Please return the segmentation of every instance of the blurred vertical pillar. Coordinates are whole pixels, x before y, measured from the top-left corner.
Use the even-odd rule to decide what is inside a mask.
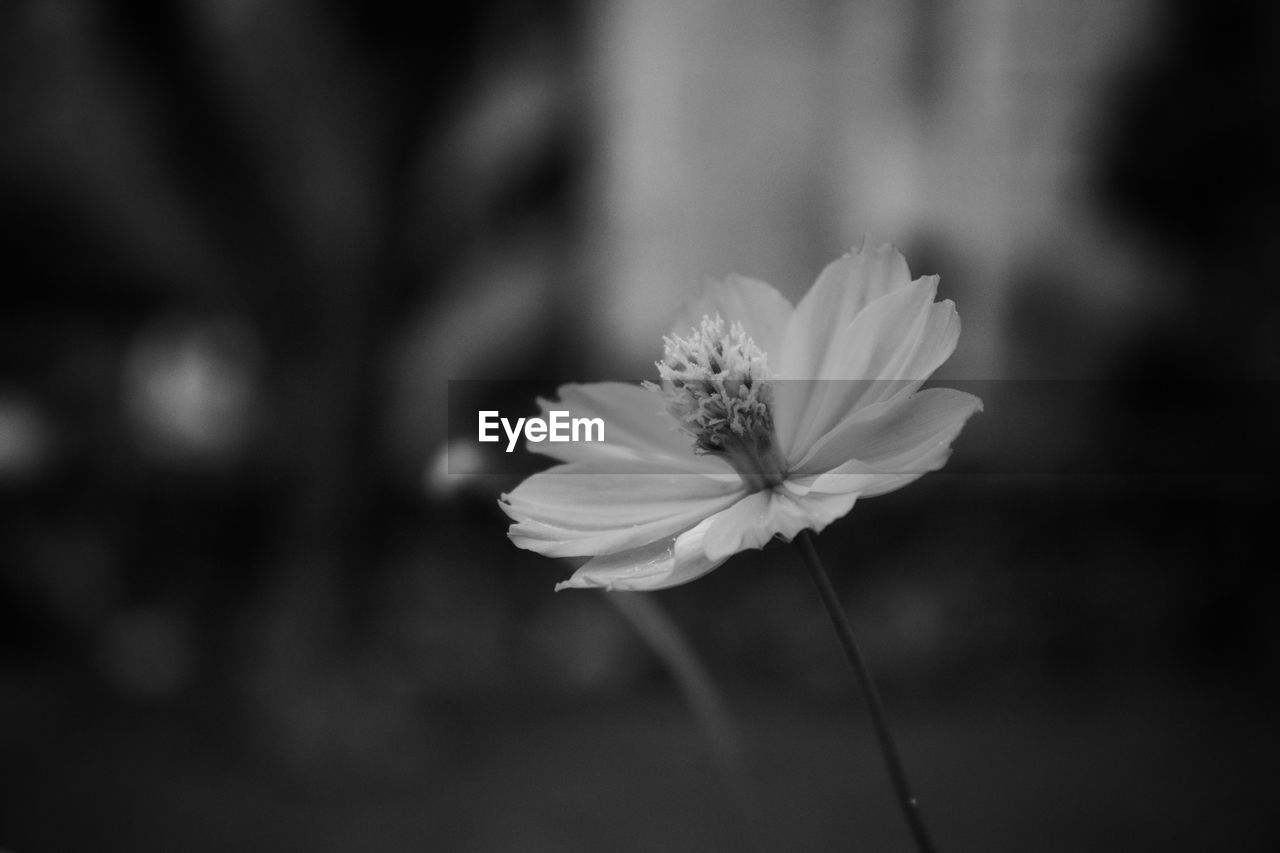
[[[682,300],[696,293],[703,279],[735,272],[767,280],[794,299],[830,258],[854,238],[830,232],[833,189],[825,170],[829,121],[822,93],[830,37],[826,29],[830,0],[799,0],[784,6],[764,0],[613,0],[594,6],[594,73],[600,152],[593,196],[598,289],[591,294],[594,344],[617,369],[647,378],[670,318]]]
[[[600,159],[595,190],[599,290],[594,295],[596,344],[624,367],[646,374],[670,311],[705,277],[734,271],[768,280],[794,299],[825,263],[869,234],[908,250],[921,243],[939,248],[944,269],[925,268],[916,255],[915,273],[942,273],[945,292],[961,303],[966,330],[949,374],[983,379],[1017,372],[1005,363],[1006,305],[1029,258],[1065,264],[1083,299],[1108,300],[1117,289],[1117,266],[1081,187],[1096,136],[1101,87],[1141,34],[1149,0],[1063,4],[1046,0],[918,0],[914,2],[806,0],[781,7],[761,0],[614,0],[593,8]]]
[[[947,368],[954,376],[983,377],[992,375],[998,356],[1000,317],[1017,229],[1013,195],[1018,179],[1008,171],[1011,127],[1008,79],[1011,20],[1008,0],[962,0],[953,4],[918,0],[912,3],[863,2],[844,5],[834,25],[840,47],[833,60],[831,95],[837,137],[839,188],[838,221],[842,230],[892,241],[907,253],[914,274],[941,274],[944,294],[958,300],[965,328],[960,349]],[[943,268],[925,268],[909,248],[923,241],[940,245]]]
[[[844,110],[851,163],[860,164],[844,184],[843,214],[857,222],[884,223],[902,241],[921,239],[943,244],[943,258],[957,268],[921,271],[942,273],[946,295],[956,297],[966,326],[959,351],[946,370],[954,377],[985,378],[1019,375],[1021,368],[1006,350],[1009,305],[1021,278],[1032,265],[1052,275],[1054,286],[1068,285],[1076,302],[1110,309],[1123,287],[1126,266],[1101,228],[1087,173],[1096,152],[1106,84],[1140,45],[1152,5],[1146,1],[1060,3],[1048,0],[968,0],[952,3],[918,0],[905,17],[897,4],[863,3],[846,6],[844,43],[851,79],[878,79],[873,97],[854,87]]]

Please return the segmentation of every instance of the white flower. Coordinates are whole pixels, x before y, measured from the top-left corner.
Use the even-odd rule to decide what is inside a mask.
[[[606,442],[529,445],[566,463],[530,477],[499,502],[513,521],[508,534],[517,546],[553,557],[591,556],[571,579],[557,586],[649,591],[685,583],[715,569],[740,550],[762,547],[775,536],[789,540],[807,527],[818,532],[850,510],[857,499],[890,492],[943,465],[964,422],[982,406],[978,397],[950,389],[917,389],[953,352],[961,324],[951,301],[935,302],[937,275],[911,280],[905,260],[892,246],[868,243],[829,265],[795,308],[768,283],[736,276],[713,284],[682,314],[658,364],[660,384],[599,383],[562,386],[558,403],[540,401],[544,414],[552,407],[605,421]]]

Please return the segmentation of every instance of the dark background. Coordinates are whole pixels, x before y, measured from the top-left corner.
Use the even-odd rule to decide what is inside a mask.
[[[628,611],[595,592],[551,592],[573,567],[512,548],[495,497],[519,477],[442,477],[447,381],[648,379],[666,321],[702,275],[759,275],[796,299],[824,264],[870,233],[899,244],[916,272],[939,273],[967,324],[947,378],[983,383],[986,411],[967,426],[948,471],[858,507],[818,539],[876,670],[927,818],[942,850],[1274,850],[1279,844],[1275,676],[1280,665],[1273,501],[1280,322],[1275,249],[1280,226],[1280,21],[1272,4],[1235,2],[954,3],[710,2],[399,3],[13,0],[0,8],[0,849],[21,853],[85,850],[585,850],[910,849],[858,699],[794,550],[778,543]],[[635,619],[700,656],[729,710],[709,739]],[[723,744],[737,741],[740,772],[725,774]]]

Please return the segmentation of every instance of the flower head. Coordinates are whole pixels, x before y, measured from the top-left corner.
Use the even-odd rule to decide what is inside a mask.
[[[674,335],[664,339],[664,359],[656,364],[663,385],[645,385],[662,393],[667,409],[681,429],[691,436],[695,453],[720,454],[755,491],[781,483],[784,472],[783,462],[773,439],[773,387],[765,356],[738,321],[727,328],[721,316],[704,315],[687,339]]]
[[[513,521],[508,535],[518,546],[549,556],[591,556],[569,580],[557,586],[650,590],[682,584],[713,570],[739,551],[762,546],[776,536],[788,540],[807,528],[819,531],[849,511],[857,499],[890,492],[945,464],[952,443],[968,417],[982,408],[977,397],[949,389],[918,388],[952,354],[960,323],[951,301],[935,302],[937,276],[911,279],[905,260],[892,246],[864,246],[829,265],[795,307],[767,283],[735,276],[712,284],[680,316],[657,365],[660,384],[599,383],[562,386],[558,402],[539,401],[545,413],[552,405],[608,423],[605,443],[529,445],[566,463],[528,478],[499,503]]]

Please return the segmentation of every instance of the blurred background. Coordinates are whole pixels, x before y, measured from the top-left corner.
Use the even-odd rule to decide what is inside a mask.
[[[721,690],[730,721],[708,737],[632,613],[594,592],[551,593],[573,566],[512,548],[495,498],[520,478],[443,476],[448,380],[649,379],[669,318],[704,277],[740,272],[799,297],[826,263],[870,235],[899,245],[917,274],[938,273],[966,324],[945,379],[980,382],[987,410],[967,426],[948,471],[858,507],[818,540],[877,673],[926,817],[944,851],[1273,850],[1280,846],[1276,675],[1280,665],[1272,508],[1280,338],[1275,239],[1280,230],[1280,6],[1231,0],[857,0],[631,0],[414,4],[284,0],[8,0],[0,13],[0,848],[18,853],[93,850],[636,851],[910,849],[869,729],[828,623],[793,550],[775,543],[689,586],[651,595],[668,645],[682,635]]]

